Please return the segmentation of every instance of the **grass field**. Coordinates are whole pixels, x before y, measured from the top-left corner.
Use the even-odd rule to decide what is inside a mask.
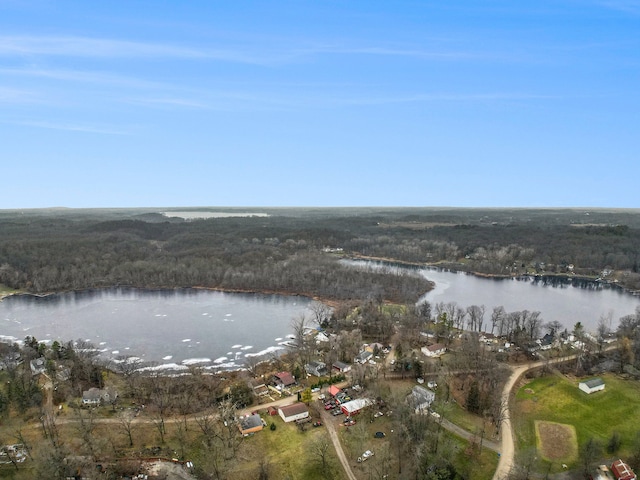
[[[625,454],[625,448],[629,448],[635,436],[640,430],[640,382],[627,380],[611,374],[600,376],[606,383],[605,390],[588,395],[578,389],[577,380],[573,381],[559,376],[551,376],[533,380],[517,392],[513,420],[519,449],[523,450],[536,445],[535,420],[553,422],[574,426],[579,449],[590,438],[595,438],[605,445],[614,432],[618,432],[622,441],[621,454]]]

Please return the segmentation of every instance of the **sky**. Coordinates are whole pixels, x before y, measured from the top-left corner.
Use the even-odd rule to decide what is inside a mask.
[[[492,0],[296,1],[137,1],[0,0],[0,209],[55,207],[293,206],[640,207],[640,0],[540,0],[529,2]]]

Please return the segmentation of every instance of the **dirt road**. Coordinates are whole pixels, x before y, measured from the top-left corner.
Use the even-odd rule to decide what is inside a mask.
[[[323,424],[325,425],[335,449],[337,455],[349,480],[357,480],[351,468],[348,460],[345,454],[341,444],[332,418],[325,410],[321,413]]]

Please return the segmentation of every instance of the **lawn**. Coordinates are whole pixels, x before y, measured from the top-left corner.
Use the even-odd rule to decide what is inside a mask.
[[[640,382],[623,379],[615,375],[608,374],[600,377],[606,382],[605,390],[588,395],[578,389],[577,380],[571,381],[561,376],[552,376],[535,379],[524,386],[517,392],[513,419],[519,450],[526,449],[536,444],[535,429],[534,424],[536,420],[572,425],[575,429],[579,448],[590,438],[595,438],[605,445],[614,432],[618,432],[622,441],[621,455],[625,453],[625,447],[629,447],[640,428],[640,387]]]

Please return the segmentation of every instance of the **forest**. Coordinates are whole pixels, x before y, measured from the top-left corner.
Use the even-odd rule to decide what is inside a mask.
[[[353,270],[337,261],[344,256],[365,256],[421,265],[428,264],[489,275],[565,275],[616,282],[627,289],[639,290],[640,214],[634,210],[543,210],[409,208],[403,209],[346,208],[322,209],[281,209],[251,209],[262,216],[185,219],[164,214],[171,209],[109,209],[89,210],[61,209],[16,211],[0,210],[0,283],[10,288],[35,293],[124,285],[141,287],[166,288],[193,286],[230,290],[303,294],[327,300],[361,300],[379,296],[388,302],[405,303],[415,300],[430,288],[428,281],[416,275],[389,276],[382,272]],[[217,211],[202,208],[193,213]]]

